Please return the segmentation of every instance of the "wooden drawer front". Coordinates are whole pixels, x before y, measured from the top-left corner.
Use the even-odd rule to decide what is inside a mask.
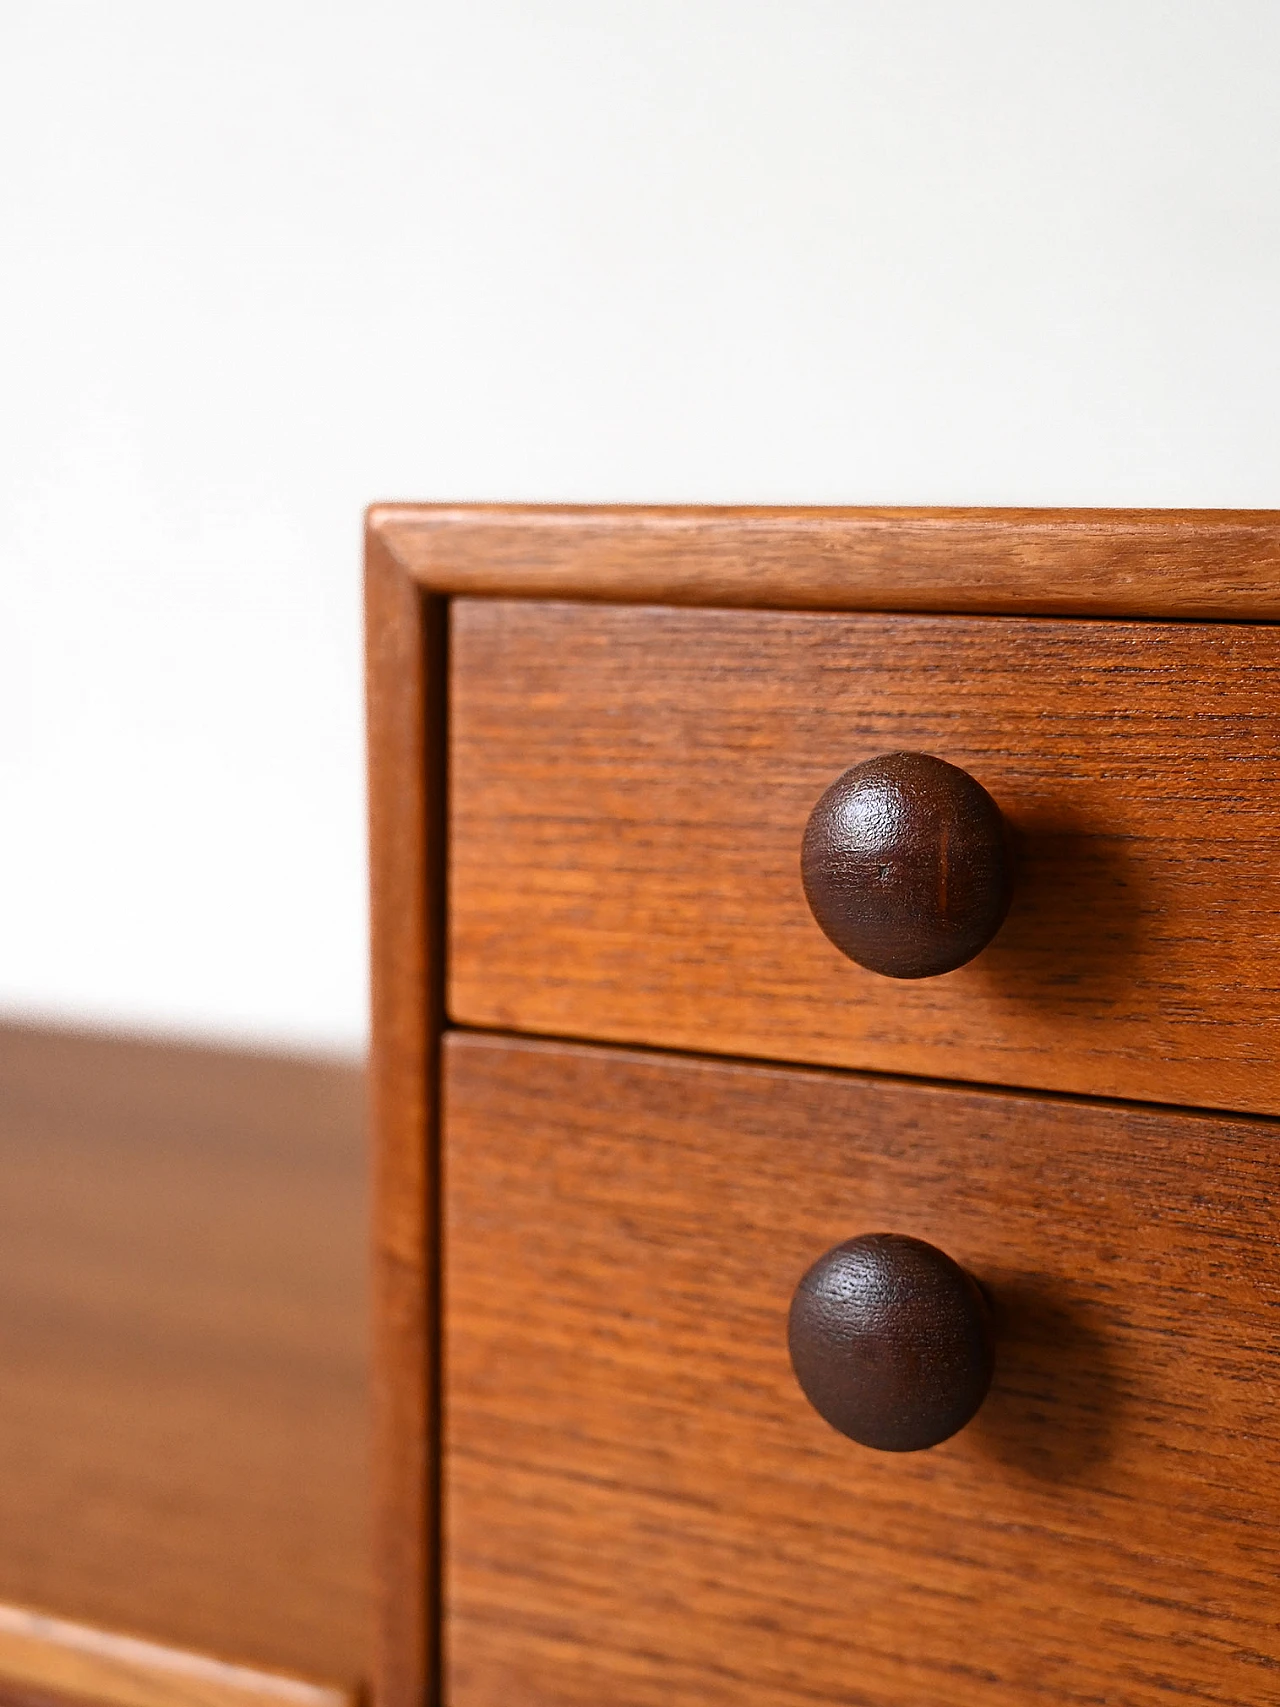
[[[452,647],[450,1010],[460,1022],[540,1033],[1280,1113],[1280,629],[1250,626],[708,611],[462,600],[454,602]],[[818,794],[851,763],[900,748],[928,751],[968,769],[996,797],[1020,840],[1021,877],[1011,913],[996,941],[970,965],[941,977],[901,983],[859,969],[830,946],[809,915],[797,873],[802,829]]]
[[[991,1707],[1088,1701],[1135,1707],[1183,1698],[1239,1706],[1280,1700],[1280,1258],[1275,1231],[1276,1132],[1263,1123],[566,1046],[453,1035],[446,1043],[445,1696],[455,1707],[670,1707],[671,1702],[762,1707]],[[943,1246],[989,1289],[1000,1335],[996,1384],[974,1423],[944,1446],[911,1455],[871,1453],[834,1433],[805,1404],[789,1371],[784,1335],[790,1292],[810,1261],[839,1238],[879,1228],[912,1233]]]

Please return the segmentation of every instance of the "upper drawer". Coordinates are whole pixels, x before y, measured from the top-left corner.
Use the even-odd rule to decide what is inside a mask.
[[[1262,626],[688,610],[460,599],[454,602],[451,662],[449,1005],[455,1021],[551,1034],[1280,1113],[1280,1106],[1280,661],[1280,628]],[[928,751],[969,770],[998,801],[1018,841],[1018,889],[1004,929],[973,963],[941,977],[901,983],[859,969],[829,945],[808,912],[799,877],[800,838],[816,797],[850,764],[902,748]]]

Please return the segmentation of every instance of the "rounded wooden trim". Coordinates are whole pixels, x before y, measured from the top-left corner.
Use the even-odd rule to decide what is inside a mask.
[[[88,1707],[241,1707],[355,1707],[350,1692],[307,1680],[233,1664],[121,1633],[75,1623],[23,1607],[0,1605],[0,1697],[50,1703],[69,1702]]]
[[[425,590],[446,594],[787,609],[875,610],[1253,620],[1280,619],[1280,510],[809,508],[378,504],[367,512],[369,535]]]

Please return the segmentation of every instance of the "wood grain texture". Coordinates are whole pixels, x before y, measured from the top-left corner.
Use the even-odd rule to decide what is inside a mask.
[[[1274,1212],[1277,1128],[1239,1119],[459,1035],[446,1042],[448,1697],[452,1707],[667,1707],[674,1701],[708,1707],[1028,1707],[1028,1703],[1153,1707],[1176,1700],[1253,1707],[1280,1699],[1280,1257]],[[946,1445],[906,1457],[863,1451],[827,1428],[802,1399],[787,1363],[786,1305],[800,1273],[833,1241],[873,1227],[911,1233],[944,1248],[989,1290],[998,1329],[996,1382],[978,1418]]]
[[[461,600],[454,603],[451,808],[450,1011],[459,1023],[520,1031],[1266,1112],[1280,1110],[1280,630],[1264,625],[1129,624],[1054,620],[738,612]],[[965,768],[994,796],[1018,841],[1016,898],[998,937],[973,963],[941,977],[901,984],[855,967],[825,940],[806,908],[798,867],[803,826],[823,789],[852,763],[899,748],[929,752]]]
[[[38,1700],[41,1704],[94,1703],[101,1707],[354,1707],[355,1697],[349,1692],[221,1661],[37,1613],[29,1609],[0,1605],[0,1707],[25,1707]]]
[[[795,609],[889,609],[1254,619],[1280,617],[1280,511],[1208,510],[888,509],[378,505],[369,512],[370,535],[418,582],[435,593]]]
[[[445,616],[441,601],[426,598],[371,532],[365,559],[372,956],[371,1116],[375,1154],[374,1541],[376,1582],[375,1692],[379,1707],[421,1707],[438,1699],[438,1399],[436,1190],[437,1066],[442,1007]]]
[[[286,1670],[353,1689],[368,1673],[370,1584],[367,1526],[367,1195],[362,1072],[348,1064],[3,1028],[0,1048],[0,1600],[259,1668]]]

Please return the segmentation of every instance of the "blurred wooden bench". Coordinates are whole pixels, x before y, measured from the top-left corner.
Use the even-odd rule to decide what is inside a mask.
[[[361,1072],[349,1065],[10,1028],[0,1029],[0,1703],[35,1703],[52,1695],[138,1707],[178,1700],[209,1707],[252,1698],[323,1707],[357,1691],[365,1674],[369,1586],[366,1541],[366,1205]]]

